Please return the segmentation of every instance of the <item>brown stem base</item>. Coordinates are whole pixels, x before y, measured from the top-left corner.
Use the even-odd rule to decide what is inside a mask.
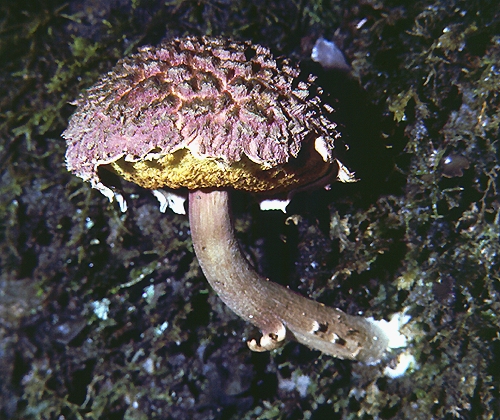
[[[302,296],[280,285],[269,281],[258,274],[243,255],[235,236],[231,219],[228,192],[219,190],[207,191],[197,190],[190,193],[189,200],[189,216],[194,249],[202,269],[208,281],[225,304],[239,316],[260,328],[263,335],[259,342],[254,339],[248,343],[250,348],[255,351],[271,350],[283,344],[287,335],[310,347],[339,358],[358,360],[370,363],[376,362],[382,358],[387,348],[388,340],[383,331],[370,321],[362,317],[348,315],[338,309],[332,308]]]

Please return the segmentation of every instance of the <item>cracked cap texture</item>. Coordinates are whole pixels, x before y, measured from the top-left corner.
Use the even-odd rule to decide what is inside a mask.
[[[340,137],[335,123],[328,118],[330,107],[324,107],[320,101],[321,90],[314,83],[314,77],[301,78],[298,68],[285,59],[275,59],[267,48],[247,42],[237,42],[216,38],[201,38],[189,37],[172,40],[157,47],[144,47],[136,54],[122,60],[76,101],[77,109],[63,135],[67,142],[66,162],[69,170],[98,188],[101,183],[98,172],[100,166],[110,169],[128,180],[150,189],[165,187],[210,188],[229,187],[257,192],[279,193],[326,178],[333,180],[340,166],[334,155],[335,140]]]

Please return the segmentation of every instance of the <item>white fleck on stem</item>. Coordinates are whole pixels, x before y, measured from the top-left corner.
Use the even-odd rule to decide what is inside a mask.
[[[303,296],[264,278],[258,274],[243,255],[235,236],[229,208],[229,192],[221,190],[196,190],[189,193],[189,217],[194,248],[201,267],[208,281],[225,304],[240,317],[260,328],[263,335],[259,342],[254,339],[248,343],[250,348],[255,351],[271,350],[283,344],[286,336],[315,349],[339,358],[357,360],[369,363],[375,363],[383,357],[388,345],[388,340],[384,332],[376,325],[363,317],[347,315],[339,309],[331,308]]]

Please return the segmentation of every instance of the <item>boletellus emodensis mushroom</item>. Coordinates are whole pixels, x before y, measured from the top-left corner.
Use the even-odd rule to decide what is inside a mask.
[[[78,107],[63,135],[67,142],[67,168],[109,197],[113,194],[99,177],[98,168],[103,167],[147,189],[184,188],[189,189],[189,219],[194,249],[203,273],[217,294],[232,311],[261,330],[262,338],[247,343],[253,351],[273,350],[289,338],[336,357],[371,362],[379,361],[389,344],[386,335],[376,324],[360,316],[352,316],[302,296],[259,275],[244,256],[235,237],[229,203],[231,189],[244,190],[271,197],[312,185],[324,185],[337,179],[346,180],[353,176],[335,155],[335,144],[341,136],[328,116],[332,109],[322,102],[313,76],[299,77],[299,70],[286,59],[275,59],[267,48],[247,42],[235,42],[222,39],[189,37],[173,40],[158,47],[144,47],[136,54],[122,60],[77,101]]]

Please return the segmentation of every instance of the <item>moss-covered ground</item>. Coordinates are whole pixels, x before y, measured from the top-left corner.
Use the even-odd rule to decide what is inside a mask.
[[[21,0],[0,2],[0,419],[496,419],[500,418],[500,273],[499,125],[500,121],[500,7],[495,0],[352,1],[172,0]],[[409,347],[417,363],[400,378],[383,376],[384,364],[372,366],[334,359],[292,342],[274,353],[254,354],[248,350],[244,341],[258,332],[228,311],[206,284],[193,253],[187,217],[159,211],[154,196],[128,183],[122,186],[130,207],[126,213],[65,170],[62,133],[74,108],[70,102],[120,58],[140,46],[187,34],[228,36],[266,44],[277,54],[289,55],[304,62],[339,100],[337,115],[350,150],[345,159],[361,180],[355,184],[336,185],[329,191],[296,194],[287,214],[260,211],[250,196],[237,194],[234,205],[240,242],[261,273],[304,294],[353,314],[363,313],[381,320],[403,310],[412,317],[406,329],[411,332]],[[350,75],[324,72],[307,58],[313,41],[320,35],[336,41],[353,67]]]

